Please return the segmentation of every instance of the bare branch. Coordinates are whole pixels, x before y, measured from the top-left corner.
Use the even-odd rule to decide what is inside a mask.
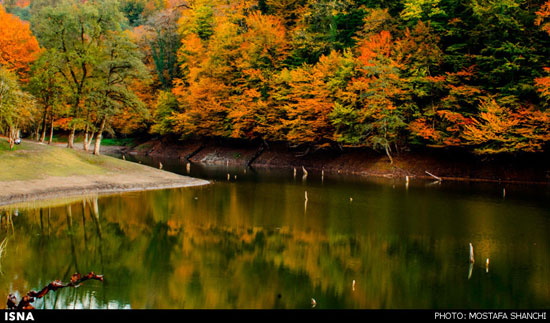
[[[29,291],[16,306],[17,301],[16,297],[12,294],[8,295],[7,305],[7,309],[14,309],[29,310],[35,308],[30,304],[38,298],[42,298],[50,291],[56,291],[63,288],[68,287],[78,287],[82,283],[87,280],[91,279],[96,280],[103,281],[103,275],[97,275],[91,271],[90,273],[84,276],[78,273],[72,275],[69,283],[65,284],[58,280],[53,281],[46,286],[40,291]]]

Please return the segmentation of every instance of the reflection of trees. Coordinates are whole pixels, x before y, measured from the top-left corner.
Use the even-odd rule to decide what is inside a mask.
[[[459,200],[455,206],[443,196],[430,200],[410,188],[403,208],[395,203],[396,193],[389,187],[382,192],[339,191],[321,187],[308,187],[309,197],[307,215],[303,215],[304,189],[299,185],[288,185],[247,183],[239,186],[225,183],[214,188],[167,190],[114,196],[52,208],[49,223],[44,219],[47,209],[38,217],[20,216],[16,222],[15,246],[9,255],[22,257],[4,268],[7,278],[0,285],[0,291],[27,290],[78,266],[81,271],[93,271],[105,274],[106,282],[94,290],[97,307],[106,307],[108,302],[115,301],[137,308],[307,308],[313,296],[319,307],[375,308],[508,307],[527,307],[543,305],[549,301],[547,244],[535,249],[524,246],[510,246],[505,238],[518,230],[530,233],[533,238],[544,236],[547,228],[521,223],[510,226],[512,219],[501,216],[505,207],[491,206],[477,201]],[[76,303],[89,304],[91,286],[60,295],[56,307],[71,307]],[[474,264],[472,275],[468,281],[468,240],[462,237],[471,237],[481,260],[491,255],[491,271],[486,273],[483,261]],[[446,210],[446,217],[429,215],[432,209]],[[524,264],[520,279],[514,271],[518,268],[507,264]],[[508,212],[521,214],[522,208],[513,208]],[[15,255],[14,249],[25,251]],[[14,273],[23,273],[17,280]],[[352,291],[352,280],[357,283]]]
[[[32,289],[40,288],[54,278],[67,277],[83,268],[90,271],[101,272],[101,268],[97,265],[101,257],[96,257],[96,250],[100,248],[100,243],[91,246],[87,242],[89,236],[97,235],[90,227],[86,228],[86,218],[90,213],[84,202],[76,204],[54,207],[46,207],[39,210],[37,218],[31,216],[35,211],[31,209],[23,212],[16,224],[16,231],[20,232],[14,242],[16,250],[11,250],[10,275],[14,277],[22,276],[23,280],[15,278],[10,282],[12,286],[2,286],[2,290],[25,292]],[[90,304],[91,290],[87,288],[77,289],[50,293],[35,304],[37,308],[67,308],[80,307],[84,304]],[[83,208],[74,208],[81,203]]]

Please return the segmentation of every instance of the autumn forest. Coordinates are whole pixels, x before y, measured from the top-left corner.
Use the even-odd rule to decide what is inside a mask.
[[[473,154],[489,155],[543,152],[548,149],[550,141],[550,1],[528,0],[341,0],[119,0],[3,0],[0,6],[0,131],[12,141],[19,135],[46,142],[56,133],[68,134],[68,146],[73,148],[75,136],[81,135],[86,150],[98,150],[103,135],[121,137],[147,134],[185,138],[233,138],[282,142],[322,149],[336,149],[344,147],[368,147],[390,156],[399,150],[421,147],[462,149]]]

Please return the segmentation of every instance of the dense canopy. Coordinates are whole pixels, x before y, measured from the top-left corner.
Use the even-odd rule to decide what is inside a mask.
[[[84,132],[87,145],[105,130],[120,135],[144,133],[190,137],[215,137],[278,141],[310,147],[330,149],[337,146],[370,147],[384,152],[391,158],[392,152],[419,147],[460,147],[477,154],[539,152],[547,150],[550,139],[550,1],[516,0],[446,0],[342,0],[224,0],[123,0],[119,1],[34,0],[29,1],[6,1],[0,9],[0,63],[3,77],[17,83],[13,90],[33,93],[34,110],[26,109],[28,120],[16,125],[3,115],[3,128],[16,127],[43,137],[47,125],[74,133]]]

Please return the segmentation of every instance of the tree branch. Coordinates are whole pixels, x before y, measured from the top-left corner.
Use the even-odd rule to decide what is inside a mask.
[[[91,272],[83,277],[79,272],[72,275],[69,283],[65,284],[58,280],[53,281],[46,286],[40,291],[32,291],[28,292],[26,296],[24,296],[20,302],[16,305],[17,301],[16,297],[12,294],[8,295],[7,305],[7,309],[11,309],[30,310],[35,308],[31,304],[37,298],[41,298],[46,295],[50,291],[55,291],[67,287],[78,287],[82,283],[87,280],[91,279],[96,280],[103,281],[103,275],[97,275],[93,272]]]

